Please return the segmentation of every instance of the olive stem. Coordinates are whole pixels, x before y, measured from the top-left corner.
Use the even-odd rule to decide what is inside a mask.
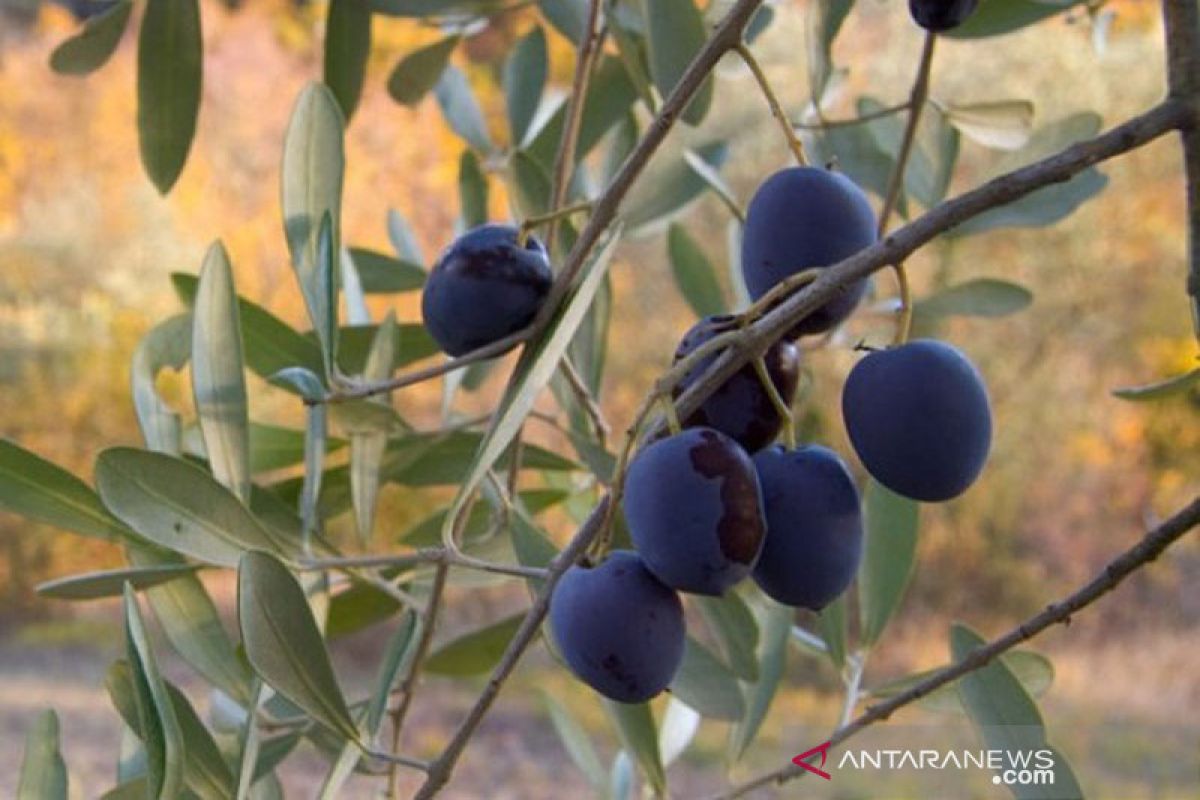
[[[659,397],[671,435],[679,435],[682,431],[682,426],[673,401],[666,395],[660,395]]]
[[[763,357],[759,356],[753,360],[754,369],[759,379],[783,425],[782,435],[789,450],[794,450],[797,444],[797,439],[793,414],[791,409],[782,396],[770,376]]]
[[[913,317],[913,307],[908,277],[903,262],[898,262],[892,266],[897,279],[900,304],[898,311],[898,322],[896,332],[893,341],[893,346],[897,346],[907,342],[911,333]]]
[[[571,215],[591,210],[593,206],[592,201],[583,201],[552,210],[543,214],[528,216],[521,223],[519,229],[519,238],[523,243],[529,234],[538,227]]]
[[[760,89],[770,108],[772,115],[779,123],[785,139],[796,161],[800,166],[804,166],[808,163],[804,153],[803,146],[799,140],[772,87],[761,66],[748,46],[744,41],[740,41],[734,48],[752,73]]]
[[[817,131],[822,131],[833,128],[849,127],[867,123],[902,112],[910,108],[910,102],[906,102],[884,108],[852,118],[840,119],[822,119],[815,123],[791,122],[793,129]]]
[[[604,445],[611,430],[596,399],[593,395],[572,361],[567,355],[560,363],[560,369],[593,425],[599,444]]]

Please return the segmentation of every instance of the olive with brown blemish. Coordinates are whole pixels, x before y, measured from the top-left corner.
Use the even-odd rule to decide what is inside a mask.
[[[741,445],[726,435],[708,427],[696,427],[654,442],[641,450],[628,470],[624,499],[624,512],[633,543],[649,569],[666,585],[681,591],[717,596],[748,575],[758,559],[765,533],[762,495],[753,463]]]

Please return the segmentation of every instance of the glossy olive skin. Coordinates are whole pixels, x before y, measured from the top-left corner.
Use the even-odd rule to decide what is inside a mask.
[[[685,640],[685,623],[679,594],[666,587],[647,570],[639,556],[629,551],[614,551],[601,565],[591,568],[574,565],[563,576],[551,598],[549,612],[551,628],[560,652],[575,675],[604,696],[620,702],[637,703],[649,700],[664,690],[674,677],[682,660]]]
[[[708,426],[730,436],[751,454],[771,443],[780,432],[783,422],[753,365],[748,364],[732,376],[708,397],[697,410],[682,422],[687,427]],[[800,350],[790,341],[780,341],[768,349],[763,358],[770,379],[784,402],[790,406],[795,397],[800,371]],[[715,335],[737,328],[732,315],[707,316],[695,324],[682,338],[674,357],[676,363]],[[693,385],[715,359],[716,355],[702,359],[679,383],[672,392],[677,397]]]
[[[748,208],[742,247],[742,272],[749,294],[756,300],[785,278],[810,268],[828,267],[877,242],[876,216],[865,194],[845,175],[818,167],[795,167],[778,171],[759,187]],[[794,336],[826,332],[849,317],[861,300],[867,285],[865,279],[855,282],[800,322],[792,332]]]
[[[698,427],[661,439],[643,448],[630,466],[625,484],[624,513],[633,543],[648,568],[667,586],[681,591],[717,596],[748,575],[758,557],[765,532],[761,493],[752,460],[734,440],[710,428]]]
[[[859,494],[847,467],[838,455],[825,447],[810,445],[790,451],[781,446],[767,448],[754,457],[754,461],[763,491],[767,523],[767,534],[762,553],[753,573],[754,580],[767,595],[784,604],[819,611],[845,591],[856,574],[862,558],[864,530]]]
[[[979,0],[909,0],[909,8],[911,16],[916,24],[927,31],[938,32],[954,29],[963,23],[975,10]]]
[[[530,236],[524,245],[519,240],[519,229],[508,225],[487,224],[472,229],[455,240],[441,255],[431,271],[422,295],[422,310],[425,326],[444,352],[452,356],[459,356],[494,342],[520,330],[532,321],[545,298],[553,279],[546,250],[540,241]]]
[[[842,407],[846,428],[857,455],[870,475],[894,492],[918,501],[939,502],[958,496],[976,480],[986,462],[992,435],[992,419],[987,392],[979,372],[961,352],[946,343],[926,339],[867,354],[852,370],[843,388]]]

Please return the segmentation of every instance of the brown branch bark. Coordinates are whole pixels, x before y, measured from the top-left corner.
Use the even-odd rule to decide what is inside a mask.
[[[1054,603],[1001,636],[967,654],[962,660],[939,671],[902,693],[882,703],[869,707],[863,714],[835,731],[830,737],[831,744],[836,745],[875,723],[888,719],[893,713],[953,681],[985,666],[998,656],[1055,624],[1068,622],[1073,614],[1093,603],[1112,590],[1131,574],[1160,555],[1164,550],[1200,523],[1200,496],[1186,507],[1147,533],[1133,546],[1108,563],[1093,580],[1067,597]],[[708,800],[731,800],[763,786],[781,783],[804,774],[805,770],[790,762],[785,766],[747,781],[713,797]]]
[[[1200,340],[1200,15],[1195,0],[1165,0],[1162,4],[1167,55],[1168,91],[1170,96],[1188,108],[1191,112],[1180,129],[1185,166],[1188,230],[1188,256],[1189,268],[1187,282],[1196,336]]]

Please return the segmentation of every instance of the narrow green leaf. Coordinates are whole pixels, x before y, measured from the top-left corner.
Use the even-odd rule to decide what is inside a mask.
[[[493,668],[503,654],[526,614],[522,613],[507,617],[497,622],[457,638],[443,645],[430,655],[424,665],[428,673],[458,677],[481,674]]]
[[[629,704],[604,699],[603,703],[625,750],[633,756],[651,789],[657,795],[666,795],[666,775],[658,745],[657,728],[649,703]]]
[[[1200,383],[1200,367],[1186,373],[1153,383],[1135,387],[1119,388],[1112,391],[1113,395],[1124,400],[1135,401],[1152,401],[1183,393]]]
[[[415,647],[418,642],[416,635],[419,626],[416,615],[410,611],[406,611],[392,635],[380,663],[375,685],[368,707],[366,719],[366,731],[369,736],[374,736],[380,729],[390,697],[399,675],[406,674],[415,653]]]
[[[242,703],[249,702],[252,675],[243,659],[239,658],[214,604],[203,584],[195,574],[181,574],[170,580],[144,589],[143,593],[155,615],[166,638],[176,652],[197,672],[224,693]],[[180,558],[148,546],[128,545],[127,552],[130,563],[140,569],[181,568],[187,566]]]
[[[1027,100],[1004,100],[965,104],[950,104],[943,109],[945,116],[952,125],[973,141],[993,149],[1002,150],[1016,150],[1025,146],[1031,137],[1034,114],[1034,104]]]
[[[866,519],[865,553],[858,581],[861,641],[863,646],[868,647],[876,642],[901,601],[913,571],[917,539],[919,507],[916,502],[896,494],[871,479],[865,489],[863,501]]]
[[[666,98],[679,82],[695,55],[708,40],[703,19],[693,0],[643,0],[642,7],[646,22],[651,76],[662,97]],[[682,115],[684,121],[696,126],[703,120],[712,104],[713,84],[710,77],[696,93]]]
[[[538,26],[518,41],[504,65],[503,80],[511,139],[514,146],[520,146],[524,141],[540,103],[548,72],[547,42],[543,29]]]
[[[1018,800],[1067,800],[1083,796],[1069,764],[1063,756],[1048,745],[1043,720],[1035,702],[1002,659],[998,659],[964,676],[956,684],[959,697],[987,747],[1014,755],[1021,751],[1052,749],[1054,780],[1045,784],[1009,784],[1008,788]],[[957,623],[950,628],[951,655],[956,663],[962,660],[972,651],[985,645],[985,640],[968,627]]]
[[[276,533],[262,525],[238,499],[203,470],[185,461],[162,454],[128,448],[111,448],[101,453],[97,460],[96,477],[98,488],[106,506],[119,518],[147,539],[166,548],[218,566],[233,566],[247,549],[262,548],[284,553],[289,549]]]
[[[586,25],[586,0],[538,0],[537,4],[542,14],[553,27],[577,46],[582,39]]]
[[[550,174],[539,162],[526,152],[518,150],[510,156],[509,167],[510,180],[515,189],[513,193],[517,208],[522,216],[529,217],[547,213],[551,200],[552,184]]]
[[[714,166],[692,150],[684,150],[683,157],[685,162],[707,186],[730,210],[735,217],[744,216],[744,212],[734,193]]]
[[[637,91],[620,60],[609,55],[600,59],[592,78],[583,108],[576,154],[576,161],[584,159],[602,139],[606,133],[626,119],[638,97]],[[533,136],[525,150],[547,170],[552,166],[559,143],[565,119],[566,104],[564,102]]]
[[[453,502],[443,532],[444,539],[450,538],[453,521],[468,503],[485,474],[495,466],[507,449],[531,410],[537,397],[550,381],[602,283],[620,237],[619,226],[593,255],[578,286],[570,297],[566,298],[540,339],[527,345],[514,369],[513,377],[479,449]]]
[[[1045,227],[1053,225],[1070,215],[1083,203],[1102,192],[1108,184],[1108,178],[1093,167],[1079,173],[1064,183],[1050,185],[1029,194],[1013,203],[988,210],[952,229],[947,235],[960,236],[1011,227]]]
[[[607,772],[602,765],[589,736],[574,716],[547,691],[542,690],[542,698],[556,732],[573,763],[577,766],[596,792],[602,792],[608,782]]]
[[[208,250],[200,274],[193,317],[191,370],[193,394],[206,455],[215,478],[244,502],[249,499],[250,477],[248,403],[242,361],[240,325],[231,265],[223,245],[217,241]]]
[[[162,195],[169,192],[184,167],[194,134],[200,101],[202,74],[202,51],[200,13],[197,0],[147,0],[139,34],[137,80],[139,142],[142,162],[149,177]]]
[[[195,795],[203,800],[227,800],[235,793],[235,779],[212,736],[199,717],[187,697],[176,687],[169,682],[163,681],[179,724],[186,757],[184,771],[185,784]]]
[[[412,52],[397,63],[390,75],[387,84],[387,89],[392,98],[402,104],[410,106],[416,105],[437,83],[443,72],[454,49],[460,41],[460,36],[451,36]]]
[[[676,697],[671,697],[668,701],[659,732],[659,746],[665,768],[669,767],[689,746],[698,731],[701,720],[700,713]]]
[[[677,286],[686,301],[699,318],[721,313],[727,310],[727,305],[711,262],[697,243],[680,224],[672,223],[667,234],[668,254]]]
[[[489,153],[493,149],[486,122],[477,100],[464,72],[451,65],[444,68],[434,87],[435,96],[447,122],[455,133],[472,147],[482,153]]]
[[[242,338],[242,346],[246,364],[257,376],[268,378],[288,367],[303,367],[315,373],[322,370],[322,354],[316,341],[303,335],[260,306],[243,298],[238,298],[238,309]],[[193,307],[198,286],[198,277],[175,272],[171,277],[175,290],[186,305]]]
[[[854,0],[823,0],[808,5],[807,60],[810,96],[815,103],[824,95],[834,71],[832,60],[832,46],[854,4]]]
[[[694,639],[688,636],[682,664],[669,686],[673,695],[706,717],[728,720],[741,720],[745,711],[743,700],[736,678],[710,651]]]
[[[25,749],[18,780],[16,800],[68,800],[68,776],[66,766],[59,749],[59,723],[57,715],[53,710],[45,710],[35,719],[26,738]]]
[[[388,432],[384,430],[351,433],[350,480],[353,504],[359,541],[365,545],[369,541],[373,530],[381,478],[380,472],[388,441]],[[366,380],[375,381],[386,379],[392,373],[395,349],[395,316],[390,311],[383,324],[379,326],[363,375]],[[388,398],[383,396],[370,399],[369,404],[386,411],[392,411]]]
[[[1084,0],[981,0],[978,8],[960,25],[943,33],[951,38],[972,39],[994,36],[1015,31],[1061,13],[1074,6],[1082,4]]]
[[[322,344],[327,366],[335,344],[333,330],[336,325],[336,303],[333,299],[333,256],[340,251],[340,212],[345,159],[343,138],[344,120],[336,99],[324,84],[309,83],[296,102],[285,137],[282,170],[282,204],[285,232],[294,268],[310,318]]]
[[[289,570],[274,557],[264,552],[252,551],[242,557],[238,570],[238,616],[247,656],[257,673],[273,688],[331,730],[352,741],[358,741],[358,733],[336,680],[323,640],[301,587]]]
[[[402,260],[415,265],[425,264],[425,259],[411,227],[402,214],[393,208],[389,208],[387,214],[387,228],[389,239],[398,257]]]
[[[0,438],[0,509],[58,528],[93,538],[115,541],[129,531],[105,509],[95,492],[75,476],[6,439]]]
[[[132,395],[139,426],[148,449],[175,454],[180,451],[181,424],[179,415],[161,399],[156,388],[156,376],[165,369],[181,370],[191,356],[192,342],[192,320],[190,314],[181,314],[169,318],[153,327],[139,342],[132,358],[131,371]]]
[[[1052,685],[1054,677],[1053,665],[1045,656],[1029,650],[1012,650],[999,657],[1006,667],[1032,697],[1041,697]],[[917,704],[928,710],[946,713],[962,713],[964,709],[957,690],[957,682],[952,682],[918,700]],[[935,668],[908,675],[871,688],[868,693],[875,698],[890,698],[902,693],[936,673],[941,668]]]
[[[174,709],[159,672],[132,588],[126,587],[124,595],[124,609],[126,629],[126,648],[130,666],[139,726],[147,751],[148,780],[150,789],[148,796],[162,800],[173,800],[182,792],[184,781],[184,741]]]
[[[958,691],[970,716],[982,728],[989,746],[998,749],[1019,749],[1027,744],[1041,744],[1044,740],[1044,730],[1042,718],[1033,700],[1001,661],[992,662],[958,680]],[[961,661],[973,650],[986,644],[984,639],[963,624],[951,625],[950,638],[952,657],[956,663]],[[1006,731],[1006,728],[1023,729]],[[1010,739],[1013,734],[1017,736],[1016,740]]]
[[[371,12],[366,0],[331,0],[327,13],[324,50],[324,81],[337,99],[343,114],[347,120],[351,118],[358,103],[362,92],[371,45]]]
[[[393,617],[403,606],[391,595],[383,592],[371,585],[363,583],[355,583],[347,589],[332,596],[326,616],[325,634],[328,640],[352,634]]]
[[[622,212],[622,216],[630,230],[638,234],[657,229],[684,212],[691,203],[701,197],[709,185],[684,158],[683,151],[673,154],[663,151],[644,177],[632,190]],[[729,150],[725,142],[713,142],[692,148],[693,152],[715,169],[725,163]]]
[[[116,596],[123,593],[125,583],[129,583],[137,590],[148,588],[195,572],[198,566],[185,564],[171,564],[156,567],[136,568],[126,568],[93,572],[61,578],[41,583],[35,589],[40,596],[63,600],[90,600]]]
[[[730,591],[721,597],[698,596],[694,598],[697,606],[720,645],[727,664],[738,677],[746,681],[753,682],[758,678],[758,666],[756,654],[759,640],[758,622],[738,593]]]
[[[377,332],[377,325],[343,326],[338,333],[338,359],[343,371],[350,374],[362,374]],[[404,323],[394,326],[394,368],[401,368],[438,352],[437,345],[421,323]]]
[[[50,66],[57,73],[64,75],[85,75],[98,69],[106,63],[115,51],[127,26],[133,6],[131,0],[120,0],[111,7],[86,21],[83,29],[57,46],[50,56]]]
[[[745,713],[741,720],[731,728],[728,751],[729,761],[738,762],[755,738],[767,714],[785,670],[788,640],[792,624],[793,610],[787,607],[769,602],[758,614],[760,628],[762,632],[756,652],[758,663],[758,680],[744,685]]]
[[[423,287],[427,275],[421,265],[394,258],[366,248],[349,248],[350,255],[357,270],[363,291],[369,294],[378,293],[398,293],[416,290]]]
[[[957,316],[994,318],[1006,316],[1020,311],[1032,304],[1033,294],[1028,289],[1015,283],[993,278],[978,278],[948,287],[918,301],[914,307],[914,316],[930,320],[945,317]]]
[[[459,190],[461,205],[461,218],[465,227],[471,229],[488,221],[488,182],[476,156],[471,150],[465,150],[460,158],[459,181]]]
[[[847,637],[846,596],[843,594],[820,611],[818,615],[818,629],[827,647],[827,654],[835,667],[840,670],[845,666],[847,651]]]
[[[331,216],[327,213],[322,218],[318,232],[316,256],[317,260],[316,271],[311,276],[313,283],[304,293],[322,352],[326,378],[331,381],[338,372],[337,361],[339,328],[338,323],[338,287],[337,252],[333,237],[333,224]]]
[[[968,235],[1005,227],[1042,227],[1054,224],[1073,213],[1080,205],[1106,188],[1108,178],[1093,168],[1078,173],[1067,181],[1042,188],[1006,205],[990,209],[950,230],[947,235],[952,237]],[[1096,135],[1102,125],[1101,117],[1093,112],[1082,112],[1057,121],[1036,130],[1024,148],[1007,154],[997,162],[990,175],[1000,175],[1057,152],[1071,144]]]

